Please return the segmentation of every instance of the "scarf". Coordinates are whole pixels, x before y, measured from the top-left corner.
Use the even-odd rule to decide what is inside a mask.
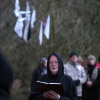
[[[92,71],[91,77],[90,77],[88,72],[87,73],[87,77],[89,82],[90,81],[94,82],[96,79],[98,75],[98,69],[95,65],[94,69],[93,67],[88,69],[88,71],[91,71]],[[87,66],[90,67],[92,66]]]

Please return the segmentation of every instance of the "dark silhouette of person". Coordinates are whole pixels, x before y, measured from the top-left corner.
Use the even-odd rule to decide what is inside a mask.
[[[47,59],[45,57],[41,57],[39,61],[38,67],[33,71],[32,76],[31,86],[31,90],[33,90],[33,87],[38,78],[42,75],[47,73]]]
[[[12,84],[13,80],[13,72],[11,67],[4,55],[4,53],[3,55],[0,51],[0,100],[10,100],[10,88]]]

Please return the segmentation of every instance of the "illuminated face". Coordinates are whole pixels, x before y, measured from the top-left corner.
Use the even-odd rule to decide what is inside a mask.
[[[57,74],[58,70],[58,61],[56,56],[52,55],[50,58],[49,65],[50,70],[53,75]]]
[[[73,62],[77,62],[78,61],[78,57],[75,55],[74,55],[69,59]]]

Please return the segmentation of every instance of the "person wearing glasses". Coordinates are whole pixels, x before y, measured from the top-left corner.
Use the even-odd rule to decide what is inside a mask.
[[[27,100],[77,100],[76,88],[73,81],[71,77],[67,75],[64,75],[64,69],[62,60],[59,54],[57,53],[51,53],[48,58],[47,63],[47,74],[40,76],[38,80],[39,81],[50,83],[60,83],[62,84],[64,89],[64,93],[63,94],[59,94],[56,92],[52,90],[47,91],[43,92],[38,91],[36,86],[34,86],[34,90],[30,92],[29,99]]]

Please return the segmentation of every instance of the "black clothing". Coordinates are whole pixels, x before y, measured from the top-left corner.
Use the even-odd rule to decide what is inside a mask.
[[[40,76],[38,80],[41,81],[51,83],[61,83],[63,85],[64,89],[64,94],[58,94],[61,96],[60,100],[77,100],[77,98],[76,89],[73,81],[71,77],[67,75],[64,75],[64,69],[62,60],[58,54],[57,53],[53,53],[48,57],[47,66],[47,74],[46,75],[42,75],[41,78]],[[58,70],[58,74],[54,75],[52,75],[49,68],[49,64],[50,58],[53,54],[54,55],[57,57],[58,61],[58,66],[59,64],[58,68],[59,72]],[[40,92],[36,90],[36,86],[32,87],[34,88],[33,91],[31,91],[29,98],[29,100],[44,100],[43,95],[43,93],[40,93]]]
[[[93,71],[96,66],[96,64],[92,65],[88,64],[87,70],[89,74],[89,77],[91,77]]]
[[[34,84],[35,86],[35,83],[40,76],[46,74],[47,73],[47,69],[45,65],[44,64],[46,63],[47,59],[45,57],[41,57],[39,61],[39,63],[38,67],[34,70],[32,74],[31,87],[31,92],[33,89]]]
[[[51,79],[48,75],[44,75],[40,77],[39,81],[47,82],[50,83],[54,83],[52,82],[57,83],[61,83],[64,87],[64,89],[65,93],[63,97],[60,93],[61,99],[59,100],[77,100],[76,97],[76,89],[72,80],[69,76],[65,75],[64,75],[60,78],[55,79],[57,78]],[[34,91],[31,91],[30,97],[29,100],[44,100],[43,97],[42,93],[40,93],[37,91],[38,92]]]
[[[32,74],[31,89],[32,90],[33,90],[33,86],[34,86],[36,81],[37,81],[40,76],[44,74],[43,71],[47,69],[43,66],[44,67],[40,66],[34,70]],[[44,69],[43,70],[43,68],[44,68]]]
[[[85,84],[83,84],[83,98],[82,96],[83,99],[81,100],[100,100],[100,71],[98,68],[98,74],[95,80],[91,82],[93,82],[93,85],[90,87],[88,87],[86,83],[87,83],[88,80],[88,78]],[[86,72],[88,76],[86,76],[90,78],[89,79],[91,79],[93,72],[94,68],[95,70],[96,65],[94,66],[92,66],[88,64],[87,69],[86,67]]]
[[[5,56],[0,53],[0,100],[9,100],[10,96],[10,88],[13,81],[13,72],[11,67],[7,61],[4,57]]]
[[[74,80],[75,86],[78,86],[80,84],[80,80],[78,79],[76,80]]]
[[[82,97],[78,96],[78,100],[82,100]]]

